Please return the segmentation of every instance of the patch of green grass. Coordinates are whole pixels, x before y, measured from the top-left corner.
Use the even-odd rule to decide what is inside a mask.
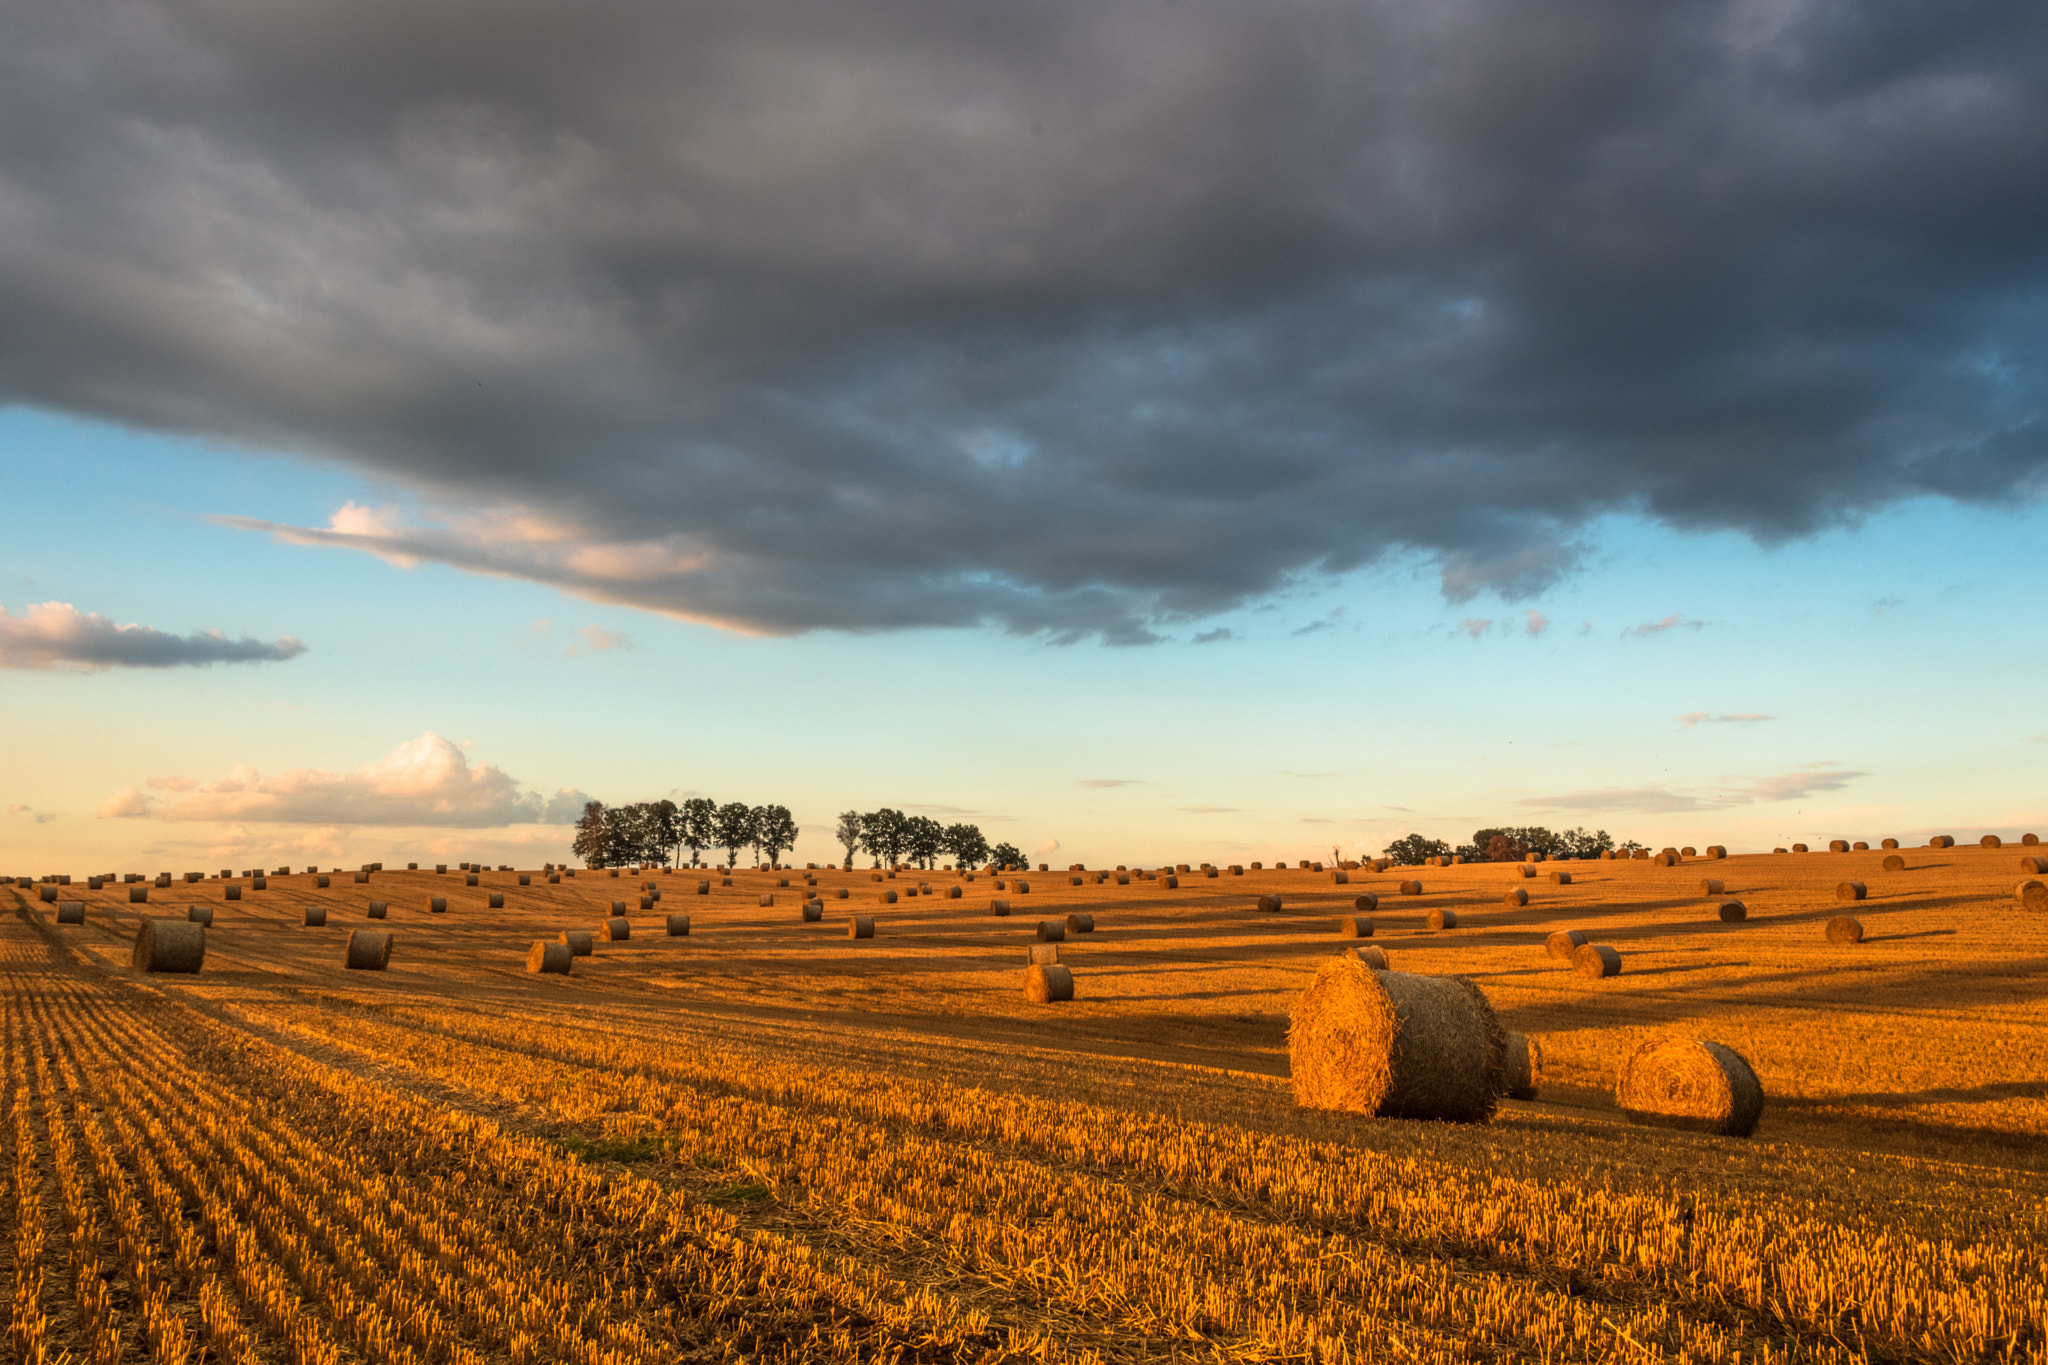
[[[711,1199],[721,1201],[735,1201],[754,1202],[765,1201],[771,1197],[771,1191],[763,1181],[757,1178],[751,1178],[710,1195]]]
[[[599,1138],[595,1139],[574,1135],[553,1139],[556,1145],[580,1161],[591,1163],[607,1161],[625,1163],[649,1161],[658,1159],[671,1148],[669,1142],[653,1135],[644,1134],[632,1139]]]

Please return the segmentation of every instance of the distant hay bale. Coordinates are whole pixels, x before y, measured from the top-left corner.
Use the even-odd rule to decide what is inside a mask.
[[[316,887],[322,889],[327,889],[330,884],[330,880],[329,876],[323,874],[316,877]]]
[[[1280,897],[1273,895],[1263,895],[1257,898],[1256,905],[1257,910],[1264,913],[1278,913],[1282,907],[1282,901]]]
[[[37,888],[39,901],[43,903],[55,903],[58,898],[58,888],[52,884],[45,884]]]
[[[1083,878],[1079,876],[1071,876],[1068,878],[1070,886],[1077,887],[1083,885]]]
[[[1339,935],[1345,938],[1371,938],[1374,933],[1374,922],[1369,916],[1347,916],[1339,920]]]
[[[631,934],[630,921],[622,916],[613,916],[606,919],[601,928],[605,942],[621,942],[630,940]]]
[[[644,895],[639,898],[639,909],[644,912],[653,910],[655,905],[655,897],[648,895]]]
[[[82,925],[85,921],[85,907],[82,901],[65,900],[57,902],[56,923],[65,924]]]
[[[561,942],[553,943],[537,940],[530,946],[526,961],[526,969],[529,974],[571,974],[574,953],[572,948]]]
[[[1681,856],[1678,849],[1674,847],[1668,846],[1658,852],[1662,855],[1667,855],[1674,858]]]
[[[1703,896],[1718,896],[1725,893],[1725,883],[1720,879],[1709,878],[1701,880],[1699,893]]]
[[[1836,839],[1838,840],[1831,840],[1828,847],[1830,852],[1835,853],[1844,853],[1851,851],[1850,845],[1847,841]]]
[[[427,908],[430,913],[439,914],[447,912],[447,899],[443,897],[427,897]]]
[[[836,899],[850,899],[850,889],[841,887],[836,890],[835,895]]]
[[[1862,881],[1846,880],[1837,884],[1834,897],[1839,901],[1861,901],[1867,898],[1867,886]]]
[[[1128,872],[1121,871],[1116,874],[1115,879],[1117,885],[1122,886],[1126,886],[1130,884],[1131,878]]]
[[[479,878],[477,874],[472,873],[465,876],[465,886],[473,888],[479,886]],[[616,876],[616,869],[613,874]]]
[[[688,936],[690,931],[690,916],[686,914],[671,913],[666,916],[665,923],[667,935],[671,937]]]
[[[992,915],[998,917],[1007,917],[1011,912],[1011,907],[1008,899],[992,898],[989,903],[989,910]]]
[[[1795,853],[1805,853],[1809,851],[1807,845],[1803,843],[1794,843],[1791,847],[1791,851]]]
[[[1061,963],[1031,964],[1025,971],[1024,997],[1029,1003],[1042,1004],[1071,1001],[1075,996],[1071,969]]]
[[[1868,851],[1869,847],[1868,843],[1864,841],[1858,841],[1851,844],[1851,851]]]
[[[1454,910],[1447,908],[1438,908],[1430,911],[1427,920],[1428,928],[1438,931],[1457,928],[1457,916]]]
[[[1554,871],[1548,875],[1551,882],[1558,885],[1567,885],[1572,883],[1573,874],[1569,872]]]
[[[381,901],[370,901],[367,908],[367,917],[374,919],[386,919],[388,914],[388,903]]]
[[[1354,898],[1354,909],[1361,914],[1369,914],[1375,912],[1379,903],[1379,898],[1376,894],[1365,893]]]
[[[1952,848],[1955,843],[1953,836],[1943,835],[1930,837],[1928,846],[1934,848]]]
[[[886,889],[880,893],[880,899],[882,903],[897,903],[899,899],[898,891],[894,889]]]
[[[1508,906],[1518,908],[1528,905],[1529,897],[1525,889],[1517,887],[1506,894],[1503,898],[1503,903]]]
[[[206,937],[205,926],[185,921],[151,918],[144,918],[139,927],[132,951],[132,964],[135,970],[151,973],[199,973],[203,967]]]
[[[214,914],[213,907],[195,905],[188,907],[187,922],[199,924],[203,927],[211,925]]]
[[[1717,916],[1723,923],[1738,923],[1745,922],[1747,917],[1746,905],[1738,900],[1730,900],[1722,903],[1717,907]]]
[[[1698,856],[1696,848],[1692,846],[1684,846],[1679,851],[1682,857],[1690,858]]]
[[[1651,860],[1654,864],[1661,866],[1677,866],[1681,861],[1680,856],[1673,850],[1667,850],[1654,856]]]
[[[802,922],[821,922],[823,915],[823,901],[813,900],[804,902],[801,911]]]
[[[327,908],[320,906],[304,906],[302,910],[302,926],[307,927],[325,927],[327,920]]]
[[[1069,933],[1092,933],[1095,929],[1095,923],[1092,914],[1080,912],[1068,914],[1066,921],[1066,927]]]
[[[1754,1131],[1763,1110],[1764,1094],[1754,1071],[1741,1055],[1721,1044],[1701,1039],[1660,1039],[1643,1044],[1624,1061],[1618,1075],[1614,1100],[1633,1123],[1745,1138]]]
[[[711,890],[711,882],[707,879],[700,879],[697,885],[697,894],[702,895],[709,895]]]
[[[2026,833],[2021,836],[2021,844],[2025,846],[2038,846],[2040,842],[2038,835],[2031,833]]]
[[[2048,874],[2048,858],[2033,856],[2024,856],[2019,859],[2020,870],[2024,872],[2037,875]]]
[[[1524,1034],[1509,1031],[1505,1036],[1506,1040],[1503,1058],[1503,1083],[1506,1097],[1524,1101],[1537,1099],[1542,1075],[1542,1058],[1540,1045]]]
[[[488,893],[487,900],[487,908],[494,909],[503,909],[505,905],[505,898],[504,893],[495,893]]]
[[[1018,894],[1027,894],[1031,891],[1028,883],[1021,880],[1016,880],[1013,890]]]
[[[2048,885],[2039,880],[2029,879],[2019,883],[2015,889],[2015,900],[2025,909],[2031,911],[2048,911]]]
[[[1066,932],[1065,925],[1059,921],[1043,920],[1037,923],[1036,936],[1040,942],[1058,942],[1064,940]]]
[[[560,884],[563,874],[559,872],[554,872],[547,875],[547,880],[550,885],[556,885]]]
[[[127,898],[130,904],[138,904],[147,903],[148,897],[148,888],[142,885],[130,885]]]
[[[1881,865],[1883,870],[1889,872],[1897,872],[1906,870],[1906,863],[1902,856],[1895,854],[1884,857]]]
[[[1586,943],[1574,950],[1572,957],[1573,970],[1580,976],[1595,979],[1617,976],[1622,970],[1622,960],[1618,950],[1609,945]]]
[[[1840,945],[1850,945],[1862,943],[1864,935],[1864,929],[1860,922],[1850,916],[1837,916],[1830,919],[1826,925],[1825,936],[1828,942]]]
[[[1231,876],[1241,876],[1245,873],[1242,865],[1230,865],[1228,870]]]
[[[1551,933],[1545,940],[1546,951],[1550,957],[1569,961],[1577,949],[1588,942],[1588,935],[1582,930],[1561,930]]]
[[[345,969],[382,971],[387,969],[394,935],[386,932],[357,929],[350,932],[345,951]]]
[[[1405,895],[1420,895],[1423,891],[1422,884],[1416,880],[1403,880],[1398,887],[1398,894]]]
[[[522,873],[517,876],[517,884],[523,887],[531,885],[531,874]]]
[[[1473,983],[1463,977],[1434,977],[1373,970],[1349,953],[1327,960],[1294,1006],[1289,1029],[1289,1056],[1295,1100],[1304,1107],[1400,1118],[1484,1122],[1494,1114],[1502,1086],[1505,1037],[1491,1006]]]
[[[848,928],[848,937],[855,939],[873,939],[875,931],[875,920],[873,916],[857,915],[850,918]]]
[[[1349,879],[1348,872],[1341,870],[1332,871],[1333,884],[1342,885],[1348,883]]]
[[[871,881],[880,882],[884,880],[884,875],[878,871],[871,874]]]
[[[1537,874],[1535,866],[1526,862],[1515,864],[1520,876],[1525,879],[1533,879]]]
[[[1168,875],[1160,878],[1160,884],[1167,889],[1177,889],[1179,884],[1177,875]]]
[[[1340,956],[1348,956],[1369,970],[1378,971],[1386,971],[1390,969],[1389,958],[1383,949],[1376,945],[1366,945],[1343,950]]]
[[[1880,848],[1887,850],[1896,849],[1900,847],[1899,841],[1895,838],[1885,838],[1880,841]]]
[[[774,894],[760,894],[758,898],[758,906],[764,908],[774,907],[775,902]],[[885,899],[895,900],[895,891],[884,892]],[[614,910],[623,908],[622,903],[615,903]]]
[[[590,956],[594,950],[594,934],[587,930],[565,930],[558,934],[558,943],[567,949],[572,956]]]
[[[1728,856],[1725,846],[1713,845],[1706,848],[1705,855],[1709,860],[1719,860],[1724,859]]]
[[[359,871],[354,874],[353,879],[356,884],[368,884],[370,880],[370,873],[367,871]],[[525,884],[526,879],[522,879],[522,884]]]

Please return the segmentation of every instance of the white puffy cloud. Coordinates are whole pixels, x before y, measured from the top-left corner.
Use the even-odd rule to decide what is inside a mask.
[[[0,668],[31,670],[68,669],[93,673],[116,667],[154,667],[199,666],[224,662],[286,661],[306,652],[304,644],[289,635],[268,643],[251,638],[231,639],[217,629],[180,636],[138,624],[118,625],[103,614],[82,612],[71,604],[53,601],[29,606],[17,617],[0,606]]]

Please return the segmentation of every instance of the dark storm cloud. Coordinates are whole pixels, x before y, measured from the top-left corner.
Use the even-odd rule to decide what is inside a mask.
[[[720,0],[696,4],[85,4],[24,0],[0,13],[0,399],[341,460],[420,494],[416,521],[361,508],[290,536],[554,583],[581,595],[768,632],[974,624],[1125,641],[1395,552],[1432,557],[1449,598],[1533,595],[1573,569],[1587,517],[1630,508],[1678,525],[1785,538],[1922,491],[1986,500],[2040,492],[2048,189],[2048,11],[2035,4],[1310,3]]]

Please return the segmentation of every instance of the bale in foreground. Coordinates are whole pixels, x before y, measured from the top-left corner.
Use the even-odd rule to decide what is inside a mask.
[[[351,931],[346,946],[345,967],[350,970],[384,971],[388,966],[393,938],[392,933],[358,929]]]
[[[570,947],[563,943],[549,943],[543,940],[537,940],[530,947],[526,961],[526,971],[531,974],[570,974],[573,958]]]
[[[1578,948],[1586,944],[1589,940],[1587,932],[1579,930],[1560,930],[1548,935],[1545,945],[1548,956],[1569,961]]]
[[[1754,1131],[1763,1109],[1764,1095],[1754,1071],[1741,1055],[1721,1044],[1700,1039],[1666,1039],[1645,1044],[1624,1061],[1618,1077],[1615,1095],[1617,1105],[1636,1123],[1747,1138]]]
[[[1484,1122],[1493,1115],[1503,1088],[1505,1037],[1490,1005],[1475,985],[1462,977],[1430,977],[1370,969],[1355,956],[1346,954],[1327,960],[1293,1008],[1289,1034],[1290,1066],[1296,1103],[1305,1107],[1405,1118]]]
[[[1072,969],[1057,963],[1030,965],[1025,972],[1024,995],[1028,1002],[1040,1004],[1068,1001],[1074,999]]]
[[[133,948],[132,962],[136,971],[198,973],[203,965],[205,950],[205,930],[203,926],[187,921],[147,918],[141,922]]]
[[[2036,879],[2029,879],[2019,883],[2015,890],[2015,898],[2023,908],[2032,911],[2048,911],[2048,885]]]
[[[1864,936],[1864,930],[1860,922],[1850,916],[1836,916],[1829,920],[1826,927],[1825,935],[1828,942],[1841,945],[1861,944]]]

